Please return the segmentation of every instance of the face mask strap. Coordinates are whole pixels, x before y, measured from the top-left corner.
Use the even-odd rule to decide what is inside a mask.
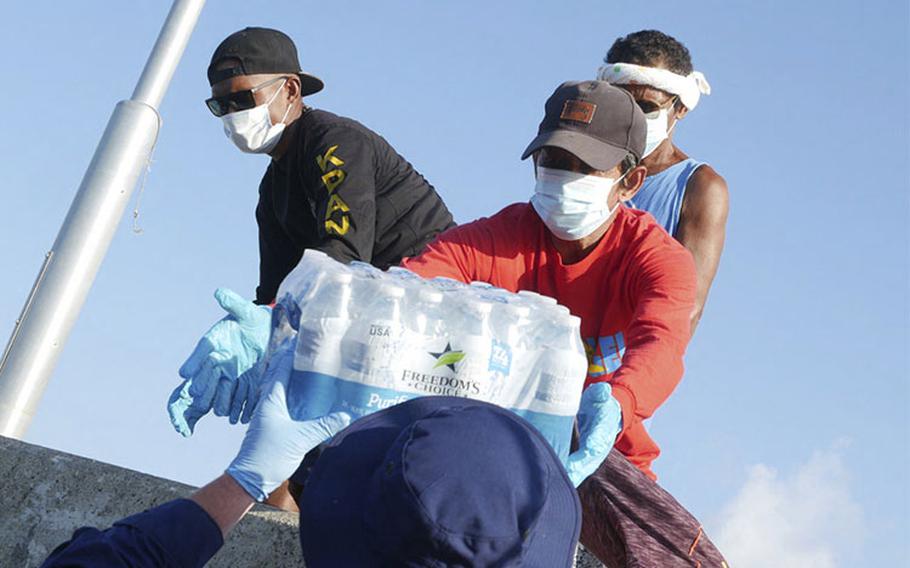
[[[282,83],[281,85],[267,102],[265,105],[270,106],[272,102],[276,99],[279,93],[280,93],[284,86],[287,82],[287,78],[284,78]]]
[[[634,166],[628,170],[619,177],[614,183],[613,187],[617,187],[622,180],[637,166]],[[615,210],[619,205],[624,203],[623,199],[619,199],[616,206],[609,211],[611,216]],[[608,197],[609,200],[609,194]]]
[[[289,104],[280,122],[280,123],[284,123],[286,118],[290,111],[292,106],[293,105]]]
[[[679,118],[674,118],[674,121],[672,125],[668,127],[667,132],[667,138],[669,138],[673,130],[678,123],[679,122]]]
[[[667,114],[668,116],[671,109],[675,109],[677,103],[681,103],[679,95],[675,95],[672,100],[673,102],[667,108]],[[672,125],[668,125],[667,132],[667,138],[669,138],[673,130],[679,121],[679,117],[674,117],[674,121]],[[669,115],[668,119],[669,121]]]
[[[281,92],[289,79],[285,78],[279,88],[272,96],[265,105],[268,109],[277,97],[280,92]],[[284,122],[291,108],[291,105],[289,105],[283,117],[279,122],[279,124]]]
[[[289,104],[287,110],[284,111],[284,116],[282,116],[280,121],[278,122],[280,123],[284,122],[284,120],[288,117],[288,113],[291,112],[291,106],[294,106]],[[288,80],[286,79],[285,78],[284,83],[281,84],[281,88],[274,94],[276,95],[281,92],[282,89],[284,89],[284,86],[288,84]],[[675,127],[675,122],[674,125]]]

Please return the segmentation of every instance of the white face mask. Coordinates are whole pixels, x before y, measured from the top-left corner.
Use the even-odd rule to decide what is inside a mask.
[[[656,149],[662,142],[668,138],[669,134],[676,125],[676,121],[669,127],[669,108],[662,108],[659,110],[645,114],[647,131],[646,132],[646,146],[642,158],[646,157]]]
[[[537,167],[537,178],[535,192],[530,201],[536,211],[551,232],[560,239],[571,241],[579,240],[593,233],[619,208],[619,202],[611,209],[608,204],[608,198],[612,189],[624,176],[614,179],[543,167]]]
[[[244,153],[268,153],[276,146],[286,126],[284,122],[291,108],[290,104],[279,124],[272,124],[269,112],[269,106],[282,91],[287,80],[286,78],[267,103],[248,109],[227,114],[222,117],[225,135]]]

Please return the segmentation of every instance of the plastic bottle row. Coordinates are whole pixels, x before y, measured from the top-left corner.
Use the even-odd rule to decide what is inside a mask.
[[[417,396],[437,395],[460,396],[482,400],[512,409],[536,425],[561,455],[566,453],[588,363],[579,334],[580,320],[550,298],[530,292],[513,293],[478,282],[469,285],[447,278],[424,279],[402,268],[394,267],[385,272],[358,261],[345,266],[316,251],[307,251],[297,268],[281,283],[274,321],[272,345],[296,339],[289,403],[304,420],[334,410],[344,410],[359,417]]]

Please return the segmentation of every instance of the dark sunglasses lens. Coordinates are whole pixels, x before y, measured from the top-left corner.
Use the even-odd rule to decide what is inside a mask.
[[[233,93],[228,96],[230,108],[228,112],[233,112],[245,110],[255,107],[256,103],[252,91],[248,90]]]
[[[659,106],[651,102],[643,101],[639,101],[638,105],[643,112],[643,113],[647,114],[658,111],[660,108]]]
[[[223,106],[221,98],[210,98],[205,101],[205,103],[208,108],[216,117],[220,117],[226,114],[224,104]]]
[[[206,100],[206,104],[210,110],[215,116],[220,117],[232,112],[246,110],[256,106],[255,100],[252,92],[248,90],[244,90],[219,97],[213,97]]]

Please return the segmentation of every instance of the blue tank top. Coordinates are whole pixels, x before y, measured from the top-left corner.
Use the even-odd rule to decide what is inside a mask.
[[[633,208],[649,212],[670,235],[675,236],[678,227],[681,208],[688,181],[692,174],[704,163],[693,159],[686,159],[657,174],[647,176],[642,186],[633,199],[628,202]]]

